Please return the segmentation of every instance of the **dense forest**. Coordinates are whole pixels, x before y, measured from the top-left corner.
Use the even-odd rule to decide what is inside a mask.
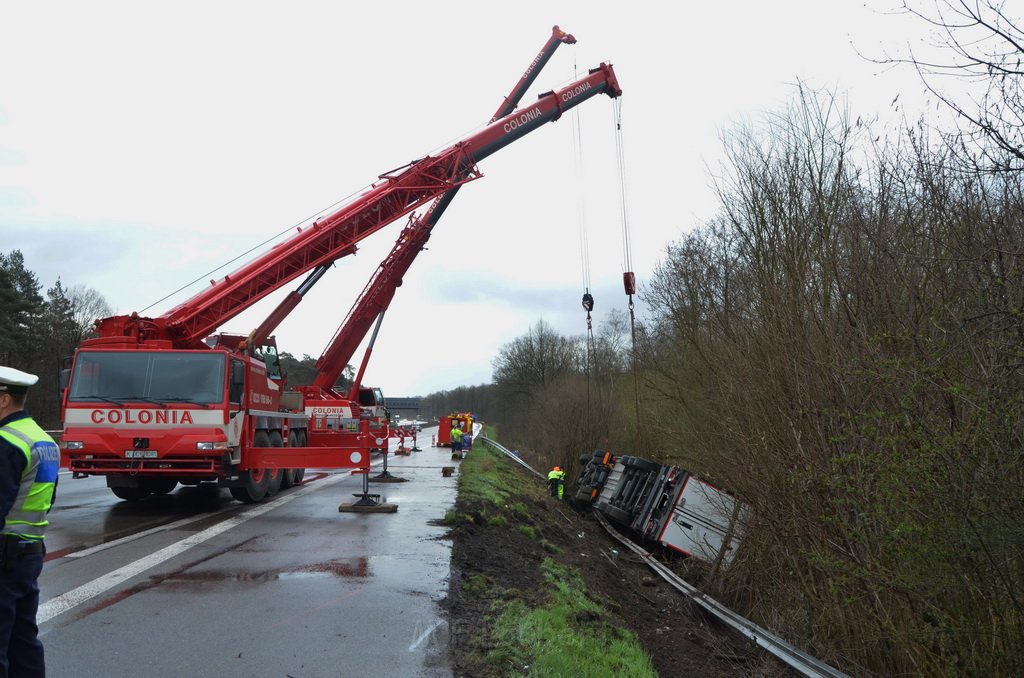
[[[1024,664],[1024,186],[1024,102],[1019,65],[1024,34],[997,6],[940,0],[922,20],[936,28],[949,57],[946,63],[892,57],[886,63],[916,68],[933,101],[952,118],[911,120],[890,130],[850,112],[841,95],[797,85],[790,106],[722,133],[727,160],[714,177],[720,201],[718,216],[670,243],[657,270],[641,285],[642,321],[622,312],[601,317],[592,335],[564,337],[540,321],[494,356],[493,382],[425,396],[424,413],[470,410],[496,426],[503,444],[522,450],[538,467],[560,462],[572,476],[581,453],[602,448],[677,463],[729,490],[752,508],[743,546],[732,568],[700,583],[714,597],[824,659],[856,675],[1017,675]],[[95,291],[56,284],[44,294],[16,249],[0,258],[0,362],[40,374],[43,381],[30,407],[46,427],[57,427],[56,381],[61,361],[107,308]],[[296,384],[312,361],[287,357]]]

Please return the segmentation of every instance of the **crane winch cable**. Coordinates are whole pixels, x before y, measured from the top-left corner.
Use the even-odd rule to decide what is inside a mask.
[[[317,212],[257,244],[247,250],[224,262],[207,273],[200,276],[141,309],[138,313],[143,312],[183,291],[223,269],[227,266],[262,248],[296,229],[301,230],[302,226],[315,220],[322,215],[345,203],[367,189],[364,187],[335,202],[331,205]]]
[[[638,450],[642,455],[646,450],[642,424],[638,361],[637,354],[637,335],[633,297],[636,293],[635,275],[632,268],[631,244],[625,166],[625,156],[622,127],[622,112],[621,99],[614,101],[613,112],[613,121],[615,129],[617,164],[619,185],[623,251],[623,278],[624,290],[628,298],[631,335],[631,357],[633,377]]]
[[[589,239],[587,229],[584,168],[582,146],[582,133],[578,109],[573,109],[573,154],[576,164],[577,200],[577,215],[580,240],[580,250],[582,279],[584,290],[582,305],[586,313],[587,338],[585,364],[585,370],[587,391],[586,402],[586,420],[587,430],[591,431],[591,382],[593,378],[593,361],[596,354],[591,313],[594,307],[594,301],[591,291],[591,278],[589,254]],[[577,64],[574,56],[574,79],[578,79]]]

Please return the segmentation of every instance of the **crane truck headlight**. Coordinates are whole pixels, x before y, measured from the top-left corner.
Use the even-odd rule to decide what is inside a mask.
[[[84,449],[84,443],[81,441],[66,441],[62,440],[59,445],[60,449],[71,450],[80,450]]]
[[[198,450],[226,450],[230,447],[226,441],[217,441],[215,442],[197,442],[196,446]]]

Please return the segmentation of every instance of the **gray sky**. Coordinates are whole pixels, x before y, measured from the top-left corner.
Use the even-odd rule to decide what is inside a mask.
[[[807,0],[686,3],[557,2],[496,5],[476,2],[397,2],[385,3],[289,2],[94,2],[4,3],[0,17],[0,251],[20,249],[45,286],[85,284],[101,292],[118,313],[161,314],[255,256],[250,254],[211,275],[217,267],[368,186],[379,174],[442,148],[474,131],[488,119],[557,25],[576,36],[578,45],[561,46],[524,101],[565,84],[604,60],[613,64],[624,93],[621,106],[627,209],[633,266],[641,291],[668,244],[714,213],[709,169],[721,162],[720,131],[787,104],[797,80],[847,93],[855,115],[884,111],[898,93],[921,89],[910,73],[873,66],[855,53],[909,40],[914,23],[878,12],[892,3]],[[541,318],[565,335],[585,333],[581,232],[585,232],[597,327],[608,310],[627,308],[621,284],[624,256],[612,101],[603,95],[578,107],[581,144],[574,149],[572,116],[547,125],[481,163],[484,178],[465,186],[439,223],[390,306],[364,380],[391,395],[413,395],[490,381],[492,357]],[[341,260],[276,332],[281,351],[318,357],[406,221],[402,219],[364,241],[358,255]],[[294,283],[220,329],[248,333]],[[152,305],[197,278],[205,281]]]

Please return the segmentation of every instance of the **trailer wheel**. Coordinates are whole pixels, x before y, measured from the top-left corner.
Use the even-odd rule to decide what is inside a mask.
[[[642,472],[653,472],[658,471],[661,467],[661,465],[639,457],[629,456],[630,457],[625,457],[621,460],[624,466],[625,466],[637,469]]]
[[[593,486],[587,485],[578,488],[574,494],[572,500],[574,504],[582,506],[591,504],[592,499]]]
[[[111,490],[116,497],[125,501],[134,502],[140,501],[148,497],[152,493],[148,490],[140,487],[112,487]]]
[[[607,517],[619,523],[627,526],[632,523],[633,517],[631,513],[623,509],[610,505],[606,505],[600,509]]]
[[[266,469],[251,469],[239,472],[239,485],[230,488],[230,492],[235,499],[244,503],[257,503],[263,500],[267,494],[270,479],[270,475]],[[254,434],[253,447],[270,447],[270,441],[266,430],[259,430]]]

